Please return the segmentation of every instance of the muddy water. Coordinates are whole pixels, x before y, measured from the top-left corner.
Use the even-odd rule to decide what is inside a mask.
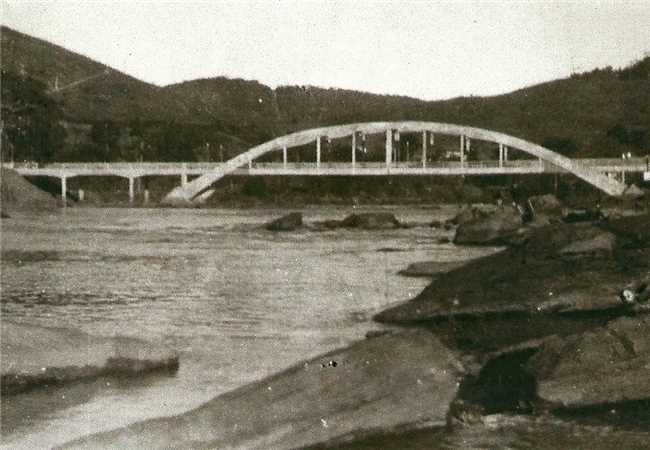
[[[459,249],[450,244],[437,244],[445,232],[426,227],[372,232],[346,230],[276,234],[261,229],[260,225],[284,211],[250,210],[71,209],[54,215],[16,214],[2,223],[2,319],[24,323],[74,328],[100,336],[126,335],[166,344],[180,351],[181,368],[175,375],[146,377],[138,380],[103,379],[56,388],[41,389],[2,400],[2,440],[4,448],[45,448],[88,433],[115,428],[146,418],[180,413],[195,407],[214,396],[281,369],[297,361],[362,338],[368,330],[381,327],[368,320],[371,315],[389,304],[414,297],[424,286],[427,280],[401,277],[395,274],[414,261],[437,259],[443,262],[477,257],[494,249]],[[427,222],[448,217],[455,209],[392,210],[403,221]],[[305,210],[305,221],[342,218],[352,210],[340,208]]]

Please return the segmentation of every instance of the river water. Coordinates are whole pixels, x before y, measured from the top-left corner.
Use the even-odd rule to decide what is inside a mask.
[[[89,433],[111,429],[151,417],[176,414],[192,409],[219,394],[278,371],[298,361],[363,338],[368,331],[382,327],[370,320],[372,314],[391,304],[413,298],[426,284],[428,280],[398,276],[397,272],[410,263],[423,260],[455,261],[480,256],[492,249],[464,249],[438,242],[447,232],[423,226],[406,229],[379,231],[341,230],[322,232],[271,233],[260,225],[286,211],[262,210],[219,210],[72,208],[53,214],[17,214],[2,223],[2,320],[78,329],[97,336],[130,336],[168,345],[180,353],[180,370],[174,375],[148,376],[138,380],[100,380],[38,390],[2,399],[2,448],[46,448]],[[456,208],[390,209],[400,220],[424,223],[449,217]],[[352,208],[304,209],[305,222],[345,217]]]

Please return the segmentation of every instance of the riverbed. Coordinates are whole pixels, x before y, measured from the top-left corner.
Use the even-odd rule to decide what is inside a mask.
[[[438,242],[450,232],[423,225],[455,214],[456,207],[423,209],[387,208],[402,221],[424,224],[406,229],[374,231],[345,230],[274,233],[264,230],[262,224],[286,212],[274,210],[71,208],[51,214],[17,214],[2,223],[2,319],[23,323],[78,329],[93,335],[137,337],[169,346],[180,352],[180,370],[174,375],[148,376],[138,380],[102,379],[55,388],[44,388],[2,399],[2,438],[4,448],[46,448],[86,434],[115,428],[146,418],[178,414],[196,407],[217,395],[280,370],[297,361],[345,345],[382,326],[369,320],[372,314],[392,304],[413,298],[428,283],[428,279],[400,277],[396,272],[420,260],[459,261],[492,252],[491,248],[461,248]],[[305,222],[344,218],[353,208],[323,207],[303,210]]]

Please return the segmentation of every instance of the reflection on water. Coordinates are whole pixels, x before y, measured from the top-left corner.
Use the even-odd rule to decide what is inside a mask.
[[[460,251],[449,244],[436,244],[443,232],[428,227],[372,232],[346,230],[276,234],[261,229],[260,224],[284,212],[268,210],[71,209],[49,216],[14,215],[2,224],[2,320],[75,328],[101,336],[124,335],[166,344],[180,351],[181,368],[175,376],[148,377],[137,381],[104,379],[41,390],[2,399],[3,444],[10,448],[44,448],[92,432],[114,428],[149,417],[175,414],[195,407],[214,396],[281,369],[297,361],[362,338],[367,331],[380,326],[367,320],[373,313],[391,303],[410,299],[422,289],[427,280],[399,277],[396,272],[412,262],[430,259],[450,261],[472,257],[491,250]],[[400,220],[427,222],[453,213],[449,209],[396,212]],[[336,209],[306,210],[305,221],[341,218],[351,211]]]

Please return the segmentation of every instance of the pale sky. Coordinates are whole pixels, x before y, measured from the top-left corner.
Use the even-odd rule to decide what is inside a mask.
[[[650,1],[453,1],[273,1],[62,1],[37,2],[1,0],[3,24],[22,32],[50,41],[141,79],[161,86],[186,80],[219,76],[257,80],[273,87],[290,84],[345,88],[385,94],[407,95],[431,100],[466,95],[495,95],[533,84],[608,65],[619,68],[650,53]]]

